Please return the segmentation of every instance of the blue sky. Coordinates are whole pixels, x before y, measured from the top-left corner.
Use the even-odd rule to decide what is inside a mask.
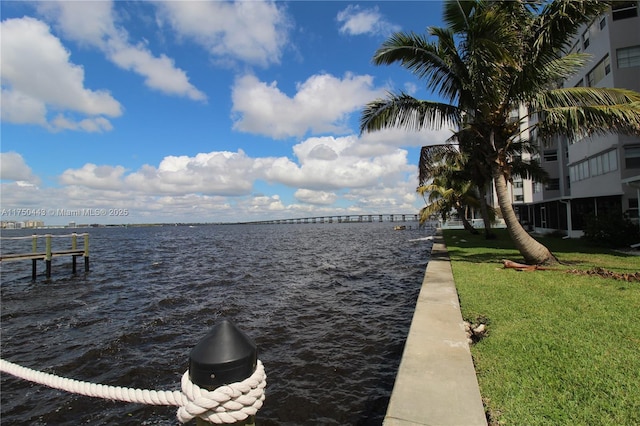
[[[375,51],[393,31],[424,33],[429,26],[441,26],[441,2],[423,1],[352,2],[342,1],[246,2],[166,1],[114,1],[22,2],[2,1],[1,56],[2,63],[1,194],[3,220],[43,220],[48,224],[64,224],[70,221],[96,223],[229,222],[331,215],[417,212],[425,203],[416,193],[419,146],[441,142],[451,134],[447,129],[414,133],[395,130],[359,135],[358,124],[363,105],[392,91],[404,91],[423,99],[435,99],[414,76],[399,66],[375,66],[370,62]],[[70,217],[62,211],[86,209],[99,217]],[[125,212],[125,216],[109,216],[109,212]],[[28,213],[16,218],[15,210]]]

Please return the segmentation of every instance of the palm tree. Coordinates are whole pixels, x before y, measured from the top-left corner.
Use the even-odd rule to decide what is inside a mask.
[[[490,215],[484,196],[484,191],[478,187],[486,183],[475,176],[477,162],[466,154],[460,151],[456,144],[450,143],[424,146],[421,149],[418,167],[419,173],[418,177],[419,185],[418,192],[424,196],[425,192],[432,190],[437,192],[436,199],[438,199],[443,195],[443,191],[449,189],[459,189],[464,185],[470,185],[462,191],[469,197],[473,197],[474,201],[470,206],[474,208],[480,208],[484,222],[486,238],[490,238],[491,230],[491,223],[496,215]],[[436,206],[421,211],[430,213]],[[462,217],[464,228],[469,230],[464,221],[467,217]],[[460,199],[464,198],[461,192]],[[430,195],[428,200],[433,201]]]
[[[466,180],[456,180],[450,176],[441,175],[435,179],[432,183],[418,187],[416,191],[424,197],[429,192],[428,203],[420,212],[420,224],[424,223],[430,217],[436,214],[440,215],[443,220],[447,220],[450,216],[451,211],[455,210],[463,225],[464,229],[473,234],[479,233],[471,224],[466,217],[466,208],[470,207],[474,208],[478,207],[481,201],[478,197],[473,183]]]
[[[387,98],[371,101],[364,109],[361,118],[361,132],[372,131],[390,127],[400,127],[414,130],[452,126],[479,143],[471,145],[488,170],[496,192],[500,209],[514,244],[529,264],[553,263],[558,260],[547,248],[528,234],[518,221],[508,195],[507,184],[512,174],[511,149],[521,138],[521,123],[510,120],[510,113],[522,105],[528,107],[529,115],[521,119],[538,118],[532,125],[544,139],[557,135],[574,137],[611,132],[640,134],[640,94],[628,90],[585,87],[557,88],[558,84],[578,71],[588,59],[587,54],[567,53],[571,41],[582,24],[587,24],[609,7],[606,2],[592,0],[539,2],[533,1],[450,0],[444,3],[444,28],[429,28],[428,36],[411,33],[395,33],[374,53],[373,62],[378,65],[398,63],[426,81],[426,87],[439,95],[444,101],[418,100],[404,93],[389,94]],[[432,43],[427,36],[436,38]]]
[[[496,237],[490,226],[495,219],[495,212],[492,207],[487,204],[486,200],[491,178],[491,170],[489,165],[484,161],[485,153],[483,152],[484,146],[479,140],[463,130],[457,133],[444,144],[422,146],[418,166],[419,173],[418,177],[419,185],[423,186],[439,174],[448,172],[448,168],[458,169],[456,178],[471,180],[476,186],[478,199],[483,201],[479,205],[484,224],[486,239],[492,239]],[[537,147],[525,139],[512,143],[507,158],[511,176],[532,179],[537,182],[545,182],[549,176],[536,159],[523,160],[522,153],[532,154],[537,153]],[[453,142],[457,140],[459,144]]]

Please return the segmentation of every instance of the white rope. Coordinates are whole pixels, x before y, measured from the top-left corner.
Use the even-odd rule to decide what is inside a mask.
[[[161,391],[124,388],[86,382],[65,378],[23,367],[0,358],[0,371],[30,381],[53,388],[90,397],[95,397],[119,401],[152,405],[161,405],[178,406],[177,418],[181,423],[185,423],[197,417],[214,424],[229,424],[244,420],[251,415],[255,415],[262,406],[265,398],[266,376],[262,362],[258,359],[256,369],[252,375],[243,381],[219,387],[212,391],[203,389],[191,382],[188,371],[183,374],[181,383],[183,391]]]
[[[0,237],[1,240],[16,240],[27,239],[40,238],[44,238],[47,236],[49,236],[53,238],[70,237],[74,236],[74,234],[34,234],[35,235],[16,237]],[[75,235],[79,237],[87,235],[90,235],[87,233],[82,233],[78,234],[76,233]]]
[[[31,239],[34,237],[32,236],[25,236],[21,237],[0,237],[1,240],[16,240],[27,239]],[[37,239],[37,236],[36,237]]]

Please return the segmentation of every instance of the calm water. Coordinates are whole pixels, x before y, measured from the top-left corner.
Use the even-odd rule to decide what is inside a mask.
[[[189,351],[220,319],[229,319],[254,340],[268,376],[265,404],[256,417],[258,425],[376,425],[382,423],[430,251],[429,231],[418,230],[414,221],[410,230],[394,232],[392,223],[269,225],[235,225],[89,229],[91,241],[91,271],[86,277],[80,260],[76,277],[71,275],[71,258],[54,258],[52,280],[32,283],[30,261],[2,263],[1,290],[2,358],[24,366],[74,379],[117,386],[163,390],[179,390],[181,374],[188,368]],[[176,425],[175,408],[122,403],[74,395],[29,383],[3,374],[1,381],[1,424],[58,425]],[[31,240],[1,240],[3,253],[31,251]],[[29,235],[32,231],[3,231],[3,237]],[[70,245],[70,239],[54,238],[54,244]],[[67,234],[69,230],[36,231]],[[39,273],[44,274],[44,262],[39,263]]]

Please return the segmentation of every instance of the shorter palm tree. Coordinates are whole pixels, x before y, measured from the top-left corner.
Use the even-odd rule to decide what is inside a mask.
[[[441,217],[444,222],[450,219],[452,211],[455,211],[462,222],[464,229],[474,234],[478,234],[478,230],[473,227],[466,217],[466,207],[470,207],[473,202],[473,193],[459,193],[456,189],[443,187],[436,184],[431,184],[418,187],[417,192],[424,196],[429,192],[429,204],[420,210],[420,223],[422,224],[432,216],[437,215]]]
[[[419,160],[419,185],[424,186],[431,182],[434,178],[443,174],[451,174],[455,172],[449,179],[467,180],[473,183],[477,192],[476,196],[484,225],[486,239],[492,239],[496,237],[492,230],[492,224],[495,220],[496,214],[495,208],[487,203],[487,195],[490,191],[491,177],[491,169],[484,159],[486,158],[482,151],[487,147],[479,140],[473,138],[470,132],[463,130],[457,132],[444,144],[426,146],[422,147]],[[523,154],[533,155],[537,153],[537,147],[527,140],[522,139],[511,144],[506,158],[508,162],[509,180],[516,177],[531,179],[537,182],[544,182],[548,179],[548,175],[535,158],[523,160]]]
[[[427,170],[421,170],[421,184],[416,190],[424,197],[427,204],[420,212],[420,224],[424,223],[431,216],[436,214],[446,221],[453,210],[457,213],[465,229],[475,234],[479,232],[468,222],[466,213],[469,208],[477,209],[485,201],[479,198],[477,189],[473,181],[468,178],[464,165],[467,164],[464,155],[452,149],[450,144],[428,147],[423,147],[423,153],[428,150],[434,155]],[[425,198],[427,193],[430,194]]]

